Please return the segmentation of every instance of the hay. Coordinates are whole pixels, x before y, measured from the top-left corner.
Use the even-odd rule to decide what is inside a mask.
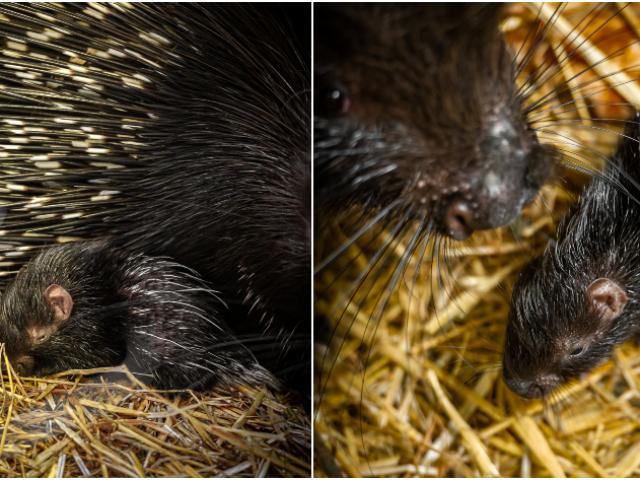
[[[0,441],[0,476],[7,477],[206,477],[310,476],[310,421],[304,410],[288,397],[256,388],[216,389],[206,393],[171,393],[148,390],[124,368],[107,368],[65,373],[42,379],[17,377],[7,365],[4,349],[0,349],[2,365],[2,397],[0,411],[2,430]],[[107,375],[108,381],[95,378],[98,374]]]
[[[382,228],[358,240],[332,266],[316,275],[316,313],[337,328],[332,342],[316,346],[316,435],[335,456],[336,465],[348,476],[499,476],[610,477],[640,476],[640,349],[632,342],[617,349],[613,358],[582,379],[567,386],[544,402],[520,400],[501,381],[500,362],[511,287],[519,269],[553,237],[558,220],[574,201],[585,176],[563,171],[568,185],[546,184],[539,197],[511,227],[479,233],[463,244],[451,241],[430,245],[421,260],[412,257],[386,305],[384,295],[410,239],[390,244],[384,258],[349,301],[352,287],[374,253],[393,236]],[[532,102],[551,92],[555,102],[535,117],[542,141],[560,145],[569,159],[599,168],[615,146],[621,122],[602,123],[598,119],[626,119],[631,111],[625,101],[640,107],[640,83],[630,80],[638,77],[640,6],[631,4],[602,28],[597,28],[622,5],[610,4],[594,10],[587,22],[579,23],[595,4],[569,4],[556,12],[556,4],[512,4],[503,27],[516,52],[539,14],[542,20],[556,19],[532,54],[531,67],[543,67],[548,61],[559,74],[545,78]],[[317,243],[317,259],[333,251],[354,233],[348,218],[339,220]],[[562,39],[568,35],[576,36],[576,50]],[[323,476],[321,462],[316,462],[316,475]],[[594,68],[576,78],[588,65]]]

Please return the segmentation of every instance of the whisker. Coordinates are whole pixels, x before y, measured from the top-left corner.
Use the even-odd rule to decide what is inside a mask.
[[[567,62],[575,55],[579,53],[582,46],[587,42],[614,18],[618,16],[624,7],[622,7],[605,20],[587,36],[583,38],[581,42],[569,53],[562,59],[558,59],[557,64],[554,70],[550,70],[544,69],[551,74],[545,78],[540,77],[536,79],[536,83],[547,84],[557,76],[562,73],[562,68],[563,63]],[[593,68],[595,68],[599,63],[591,65],[571,78],[567,79],[567,83]],[[570,46],[581,36],[581,32],[577,32],[569,44]],[[530,91],[529,93],[523,91],[522,98],[526,99],[534,92]],[[612,59],[618,51],[623,54],[624,50],[618,50],[612,54]],[[575,30],[575,27],[570,31],[565,38]],[[593,44],[590,48],[597,48]]]
[[[355,233],[344,242],[343,242],[339,248],[335,250],[319,263],[315,270],[315,274],[319,273],[330,265],[360,238],[373,228],[381,220],[391,212],[402,202],[401,198],[396,200],[384,208]]]
[[[566,7],[566,3],[561,3],[555,7],[550,19],[544,24],[542,29],[536,37],[532,47],[528,51],[516,70],[515,78],[517,78],[520,74],[529,64],[537,48],[544,40],[546,33],[552,26],[554,22],[554,18],[558,17]],[[542,5],[539,5],[538,15],[541,15],[542,11]]]
[[[374,325],[364,363],[362,379],[360,390],[360,402],[359,417],[361,437],[363,450],[367,451],[364,439],[364,432],[362,418],[362,404],[364,396],[364,389],[366,374],[366,370],[370,360],[376,335],[378,330],[381,318],[390,298],[394,292],[398,282],[414,252],[414,249],[422,233],[421,229],[417,229],[411,239],[395,269],[390,280],[374,305],[374,313],[367,320],[360,345],[361,349],[363,347],[369,326],[372,322]],[[426,215],[422,219],[422,223],[424,223]],[[379,303],[382,298],[382,303]]]
[[[577,37],[581,36],[581,35],[589,25],[587,22],[580,30],[577,30],[581,23],[591,16],[598,9],[603,10],[606,6],[603,4],[596,4],[592,9],[585,14],[579,22],[575,24],[571,30],[562,38],[558,45],[558,47],[566,46],[564,45],[572,34],[574,38],[566,45],[571,45]],[[517,91],[518,95],[526,98],[525,86],[533,87],[539,84],[543,84],[546,82],[539,80],[547,71],[555,65],[551,60],[547,66],[547,60],[541,65],[545,68],[536,68],[531,75],[536,74],[534,78],[529,77],[524,81],[524,85]],[[574,50],[571,54],[567,54],[565,58],[557,60],[557,65],[558,67],[570,59],[572,55],[578,51],[579,47],[583,45],[587,40],[597,32],[597,30],[584,39]],[[539,5],[538,15],[540,15],[543,6]],[[550,21],[549,23],[554,23]]]
[[[389,238],[386,242],[372,257],[367,266],[359,275],[353,284],[354,285],[348,295],[349,298],[337,322],[335,322],[330,335],[330,344],[332,343],[341,325],[350,306],[354,300],[356,294],[378,263],[386,253],[400,231],[405,228],[409,219],[409,212],[405,213],[391,233]],[[323,355],[320,364],[321,368],[320,373],[320,388],[318,405],[321,404],[327,384],[334,369],[341,352],[345,345],[348,333],[351,329],[364,302],[364,298],[358,304],[356,311],[352,315],[352,319],[348,326],[344,335],[334,355],[328,370],[324,379],[322,377],[322,369],[324,369],[330,349],[328,348]],[[373,284],[367,291],[367,295],[373,286]]]

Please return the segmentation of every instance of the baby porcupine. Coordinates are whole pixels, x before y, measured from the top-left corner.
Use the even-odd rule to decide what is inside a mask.
[[[308,6],[285,7],[276,5],[173,4],[1,4],[0,29],[3,44],[0,53],[0,174],[4,180],[0,189],[3,223],[0,239],[6,276],[32,255],[32,247],[48,246],[71,237],[94,238],[109,235],[111,244],[150,255],[166,255],[199,272],[221,294],[234,313],[234,328],[244,336],[277,339],[256,348],[280,369],[309,363],[309,168],[309,54],[298,46],[305,29],[291,25],[296,20],[308,23]],[[296,351],[293,361],[283,361],[284,352]]]
[[[98,241],[66,244],[47,249],[35,257],[23,268],[5,291],[0,304],[0,334],[6,342],[7,353],[20,373],[42,375],[69,369],[108,366],[123,362],[146,383],[165,388],[202,388],[215,384],[277,384],[241,343],[235,339],[220,317],[223,309],[220,299],[191,271],[168,259],[127,253],[110,248],[107,242]]]

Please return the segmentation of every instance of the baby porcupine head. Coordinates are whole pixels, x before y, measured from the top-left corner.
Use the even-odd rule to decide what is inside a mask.
[[[383,4],[316,5],[315,154],[319,199],[338,208],[353,204],[374,208],[383,208],[398,202],[397,211],[409,211],[419,219],[426,211],[439,232],[461,240],[476,230],[496,227],[510,222],[526,203],[532,199],[549,173],[551,157],[546,147],[542,147],[527,122],[517,91],[512,57],[498,29],[500,5],[462,4]]]
[[[49,249],[34,258],[22,268],[13,281],[7,286],[0,299],[0,340],[6,344],[7,352],[12,365],[22,374],[39,376],[74,368],[88,368],[119,364],[125,357],[124,322],[127,307],[115,294],[113,279],[109,277],[113,270],[110,257],[92,254],[99,247],[95,244],[80,245],[70,244]]]
[[[640,212],[638,182],[640,178],[640,128],[631,123],[617,152],[602,175],[597,176],[583,192],[577,205],[560,224],[557,241],[549,244],[542,256],[535,259],[522,271],[514,287],[504,349],[503,368],[505,383],[516,393],[527,398],[543,397],[571,379],[580,377],[611,356],[614,347],[638,332],[638,310],[640,262]]]
[[[511,390],[525,398],[539,398],[545,396],[569,380],[588,372],[611,355],[613,347],[628,337],[629,323],[623,314],[629,299],[624,287],[617,281],[607,277],[597,278],[589,283],[588,278],[594,274],[568,278],[572,275],[559,271],[551,263],[554,259],[546,255],[533,261],[521,275],[514,289],[504,351],[503,368],[505,382]]]

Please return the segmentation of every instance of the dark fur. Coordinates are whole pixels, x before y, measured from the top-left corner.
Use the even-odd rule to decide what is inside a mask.
[[[543,256],[532,261],[520,275],[514,289],[504,352],[504,374],[507,384],[518,393],[528,396],[537,396],[548,393],[564,382],[587,372],[610,356],[614,348],[640,330],[640,187],[640,130],[636,124],[630,126],[618,151],[607,167],[603,176],[595,178],[584,191],[577,206],[562,222],[558,231],[558,240],[548,246]],[[622,314],[614,320],[610,327],[602,331],[598,314],[586,301],[585,290],[595,280],[604,276],[619,283],[627,293],[629,300]],[[528,391],[530,382],[541,374],[553,377],[537,391]],[[593,338],[588,348],[580,355],[569,355],[575,344],[584,338]]]
[[[9,357],[27,354],[35,359],[32,374],[45,375],[68,369],[118,365],[124,361],[148,383],[164,388],[201,388],[215,384],[226,384],[274,382],[246,348],[235,339],[221,318],[224,307],[214,293],[191,271],[167,259],[127,253],[113,249],[103,242],[87,242],[80,244],[68,244],[46,250],[24,267],[4,293],[0,307],[2,337],[6,339]],[[70,293],[75,302],[70,320],[42,343],[30,345],[24,332],[25,326],[44,325],[52,322],[52,312],[44,296],[45,289],[52,284],[60,285]]]
[[[448,234],[445,218],[447,208],[457,200],[464,200],[473,213],[468,225],[472,230],[496,227],[508,223],[535,194],[549,172],[550,158],[529,126],[515,84],[514,64],[498,28],[500,4],[317,4],[315,10],[315,164],[318,201],[323,209],[342,210],[354,205],[377,210],[400,200],[394,212],[409,210],[415,219],[427,211],[437,232]],[[326,111],[324,94],[337,86],[347,93],[351,107],[345,112]],[[490,192],[485,182],[492,176],[499,191]]]
[[[220,291],[226,302],[239,307],[233,322],[235,331],[244,335],[262,331],[267,336],[281,339],[273,342],[269,351],[256,352],[266,365],[278,372],[296,366],[296,382],[309,383],[310,342],[289,342],[291,336],[309,335],[310,329],[310,158],[309,77],[303,59],[298,58],[284,31],[262,23],[259,10],[244,12],[246,22],[234,40],[243,44],[233,49],[221,49],[217,38],[203,35],[198,47],[209,56],[201,74],[194,72],[191,67],[169,71],[166,82],[176,94],[154,95],[155,108],[159,116],[153,130],[143,135],[149,147],[140,157],[151,166],[123,190],[136,193],[125,210],[107,221],[116,225],[113,230],[117,243],[127,248],[152,254],[169,255],[179,262],[196,269]],[[230,22],[223,28],[233,32],[236,26],[232,19],[211,12],[209,22]],[[270,43],[257,49],[266,38]]]

